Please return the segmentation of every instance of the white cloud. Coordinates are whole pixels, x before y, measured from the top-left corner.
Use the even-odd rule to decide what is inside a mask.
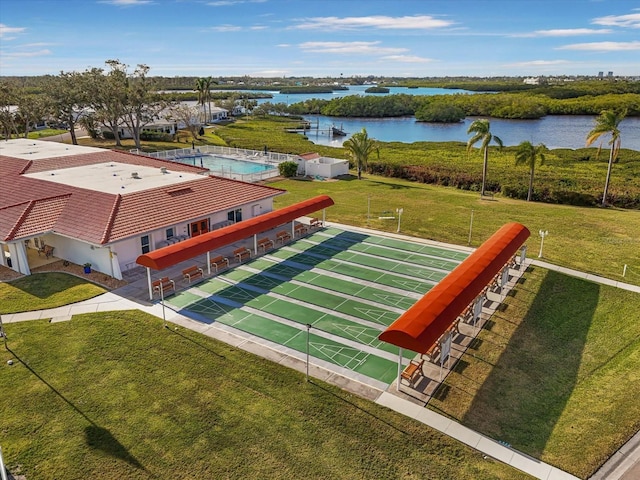
[[[3,53],[2,57],[11,58],[20,58],[37,57],[50,55],[53,53],[47,49],[43,49],[43,50],[31,52],[23,52],[7,53]]]
[[[212,30],[220,32],[230,32],[241,31],[243,27],[232,25],[227,25],[220,25],[215,27],[211,27],[211,31]]]
[[[4,24],[0,24],[0,38],[11,39],[13,39],[13,37],[9,38],[10,37],[4,37],[8,34],[13,34],[20,33],[24,32],[27,29],[23,27],[10,27]]]
[[[566,37],[571,36],[590,35],[607,34],[613,31],[609,29],[598,29],[578,28],[575,29],[562,29],[540,30],[534,32],[534,36],[549,37]]]
[[[416,29],[423,30],[448,27],[454,24],[451,20],[437,19],[432,16],[422,15],[416,15],[414,16],[393,17],[385,16],[349,17],[316,17],[304,19],[294,28],[301,29],[342,30],[348,30],[365,28],[388,29]]]
[[[632,13],[634,14],[620,15],[617,16],[613,15],[596,18],[591,22],[594,24],[608,26],[626,27],[635,28],[640,28],[640,13]]]
[[[407,55],[389,55],[381,57],[384,60],[407,63],[425,63],[432,62],[432,59],[417,56]]]
[[[559,50],[567,50],[588,51],[601,52],[624,51],[631,51],[640,50],[640,41],[633,41],[631,42],[597,42],[573,44],[566,45],[556,48]]]
[[[379,46],[380,42],[375,41],[373,42],[306,42],[299,45],[300,48],[305,51],[319,53],[346,54],[388,55],[401,54],[408,50],[405,48],[397,48],[383,47]]]
[[[548,66],[557,65],[570,64],[571,62],[564,60],[535,60],[531,61],[519,62],[514,63],[506,64],[506,66],[515,67],[542,66]]]

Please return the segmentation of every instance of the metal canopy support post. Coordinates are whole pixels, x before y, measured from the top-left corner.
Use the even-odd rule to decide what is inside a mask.
[[[295,220],[292,220],[291,225],[291,238],[294,239],[295,239]]]
[[[398,365],[397,382],[397,391],[400,391],[400,386],[402,367],[403,349],[401,346],[399,349]]]
[[[254,247],[254,256],[256,256],[258,255],[257,238],[257,234],[255,234],[253,235]]]
[[[207,261],[207,270],[209,277],[211,274],[211,270],[210,255],[210,251],[207,251],[206,255]]]
[[[149,299],[152,300],[153,300],[152,280],[151,279],[151,269],[148,267],[146,267],[147,271],[148,286],[149,294]]]
[[[165,311],[164,297],[163,290],[163,284],[161,280],[159,287],[160,286],[161,306],[162,306],[163,326],[163,327],[167,327]]]
[[[325,226],[326,218],[326,209],[323,209],[322,212],[322,224],[323,228]]]

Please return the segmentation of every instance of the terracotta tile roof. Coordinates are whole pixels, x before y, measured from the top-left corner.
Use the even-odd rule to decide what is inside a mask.
[[[219,177],[209,176],[197,180],[181,183],[177,185],[123,195],[110,235],[106,241],[110,242],[134,235],[142,231],[148,231],[182,222],[198,219],[216,212],[224,212],[243,204],[255,202],[284,193],[283,191],[275,188],[247,183]]]
[[[14,238],[26,237],[51,231],[57,223],[59,218],[71,195],[66,195],[52,198],[33,201],[25,211],[21,219],[16,223],[15,228],[10,236]]]
[[[106,150],[99,152],[30,161],[0,155],[0,240],[9,241],[50,231],[95,244],[105,244],[164,227],[200,218],[244,204],[255,202],[281,194],[283,190],[216,177],[207,176],[175,185],[150,189],[123,195],[95,191],[24,176],[22,173],[31,173],[106,162],[115,162],[154,167],[168,166],[174,171],[201,173],[202,168],[121,152]]]

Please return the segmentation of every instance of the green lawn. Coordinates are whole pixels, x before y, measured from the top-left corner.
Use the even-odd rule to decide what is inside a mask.
[[[384,211],[395,214],[395,208],[403,208],[401,219],[401,232],[408,235],[467,246],[473,210],[472,246],[477,247],[505,223],[512,221],[522,222],[533,233],[527,243],[529,257],[537,257],[540,245],[538,231],[542,229],[549,232],[544,243],[544,261],[640,286],[640,212],[634,210],[590,208],[535,203],[503,198],[482,201],[478,193],[421,184],[390,178],[367,175],[363,180],[323,181],[282,180],[269,185],[287,190],[287,194],[276,198],[275,205],[277,209],[320,194],[330,195],[336,204],[326,210],[327,220],[392,232],[397,230],[398,220],[378,220]],[[625,263],[627,267],[626,277],[622,277]],[[368,209],[371,217],[367,221]]]
[[[12,313],[44,309],[53,308],[88,299],[106,292],[104,288],[77,277],[63,273],[40,273],[20,278],[10,283],[0,283],[0,314]]]
[[[72,321],[51,324],[45,320],[7,325],[10,352],[0,348],[0,382],[2,389],[0,433],[5,460],[10,470],[32,479],[170,478],[175,479],[212,478],[327,479],[418,479],[433,478],[480,479],[530,478],[498,462],[483,459],[481,454],[408,418],[319,381],[306,383],[302,374],[190,331],[163,329],[161,320],[136,311],[92,314],[73,317]]]
[[[456,419],[464,424],[497,439],[508,442],[517,449],[583,478],[588,477],[640,428],[640,403],[637,398],[640,386],[640,294],[600,285],[539,268],[530,268],[524,279],[506,300],[506,307],[494,315],[487,329],[482,330],[472,349],[468,350],[429,406]]]

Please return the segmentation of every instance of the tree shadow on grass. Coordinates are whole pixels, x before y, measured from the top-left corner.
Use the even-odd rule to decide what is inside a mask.
[[[535,456],[542,454],[576,385],[582,356],[587,336],[599,298],[599,285],[552,271],[547,271],[541,283],[539,291],[520,324],[516,327],[487,378],[477,392],[463,419],[463,423],[495,438],[509,443]],[[493,335],[490,331],[487,338]],[[503,315],[508,315],[508,310]]]
[[[126,462],[135,468],[144,470],[144,468],[134,456],[130,454],[128,450],[113,436],[109,430],[108,430],[93,423],[85,427],[85,443],[91,448],[99,450],[113,457]]]
[[[90,424],[85,429],[85,439],[89,447],[95,448],[99,449],[112,456],[126,462],[135,468],[142,470],[149,473],[143,465],[132,455],[128,451],[107,429],[99,426],[72,402],[31,367],[27,362],[23,361],[17,353],[8,347],[5,348],[28,370],[62,400],[86,420]]]

